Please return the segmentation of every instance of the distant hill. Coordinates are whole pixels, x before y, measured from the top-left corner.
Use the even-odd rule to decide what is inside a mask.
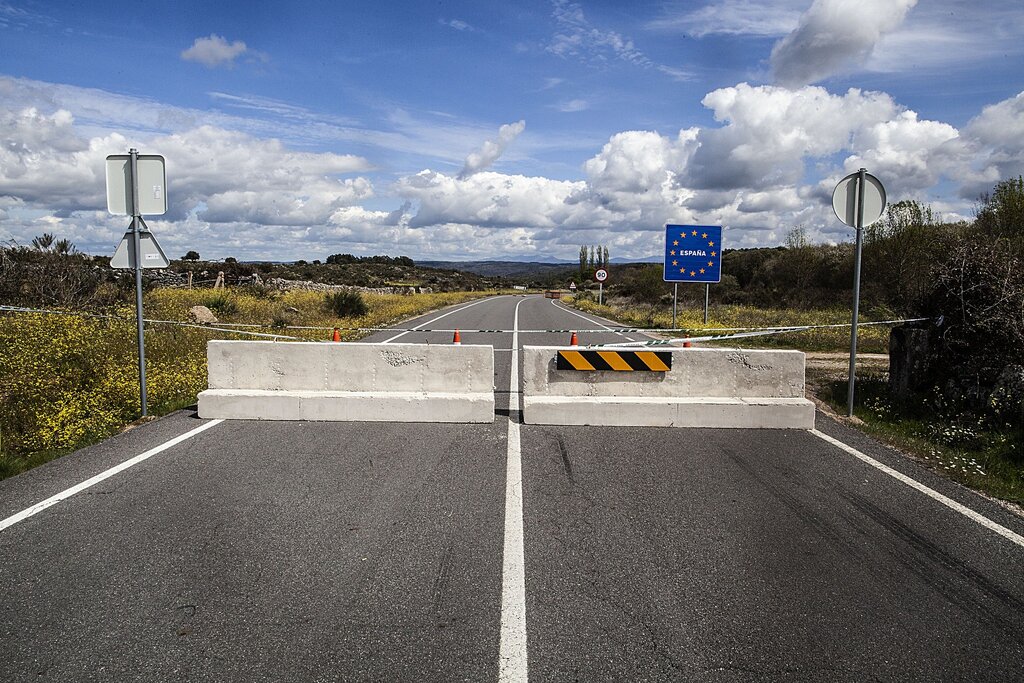
[[[522,278],[528,279],[541,278],[564,275],[570,275],[578,270],[578,264],[570,262],[552,263],[505,261],[416,261],[417,265],[422,267],[473,273],[485,277]]]

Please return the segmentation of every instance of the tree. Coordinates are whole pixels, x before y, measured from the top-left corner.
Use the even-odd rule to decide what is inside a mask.
[[[980,198],[982,205],[976,215],[976,226],[988,234],[1004,237],[1015,238],[1024,236],[1024,177],[1018,175],[1018,178],[1001,181],[996,184],[991,194],[986,193]]]
[[[596,263],[595,248],[592,244],[589,249],[589,260],[588,264],[591,271],[596,268]]]
[[[193,250],[189,250],[182,258],[182,260],[195,261],[199,261],[200,257],[199,253]]]
[[[942,260],[948,246],[942,243],[943,232],[935,221],[931,207],[912,200],[904,200],[889,206],[881,219],[866,229],[863,273],[866,283],[874,286],[876,295],[899,313],[912,313],[931,288],[935,265]]]
[[[581,245],[579,255],[579,271],[581,280],[585,280],[587,277],[587,249],[586,245]]]
[[[606,268],[610,265],[609,256],[609,250],[606,244],[603,248],[603,255],[602,262],[604,267]]]

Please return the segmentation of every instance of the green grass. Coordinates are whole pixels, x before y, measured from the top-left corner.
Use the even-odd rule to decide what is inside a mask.
[[[855,395],[854,415],[861,420],[860,426],[866,433],[900,450],[930,469],[965,486],[1003,500],[1024,505],[1024,434],[1005,425],[992,424],[990,420],[961,413],[947,416],[926,399],[899,405],[890,398],[885,372],[859,371]],[[830,405],[838,414],[845,415],[847,410],[847,379],[832,373],[816,373],[817,377],[809,379],[808,385],[816,384],[818,397]]]
[[[68,453],[73,449],[60,449],[35,452],[25,456],[10,454],[0,454],[0,480],[16,475],[43,464]]]

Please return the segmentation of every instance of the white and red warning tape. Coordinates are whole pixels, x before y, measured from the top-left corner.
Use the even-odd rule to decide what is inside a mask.
[[[352,327],[284,326],[290,330],[331,331],[335,329],[345,332],[415,332],[452,334],[458,331],[464,334],[556,334],[586,333],[591,334],[624,333],[706,333],[702,336],[690,336],[665,339],[583,345],[587,347],[624,346],[671,346],[683,343],[705,342],[773,335],[821,329],[849,328],[851,323],[762,327],[677,328],[608,327],[599,329],[548,329],[526,330],[446,328]],[[241,328],[274,329],[273,325],[261,324],[220,323],[216,326],[169,320],[143,319],[148,324],[162,324],[276,339],[303,340],[296,336],[249,331]],[[134,322],[134,318],[95,313],[77,312],[0,305],[0,312],[13,312],[58,315]],[[858,323],[861,326],[881,326],[925,321],[929,318],[913,318]],[[705,334],[709,332],[729,334]]]

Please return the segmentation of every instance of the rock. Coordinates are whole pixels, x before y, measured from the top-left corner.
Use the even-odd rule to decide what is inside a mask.
[[[188,319],[193,322],[204,325],[215,324],[219,322],[210,309],[205,306],[199,305],[189,308]]]
[[[299,309],[295,307],[291,306],[286,306],[288,307],[285,307],[284,311],[288,313],[299,313]]]

